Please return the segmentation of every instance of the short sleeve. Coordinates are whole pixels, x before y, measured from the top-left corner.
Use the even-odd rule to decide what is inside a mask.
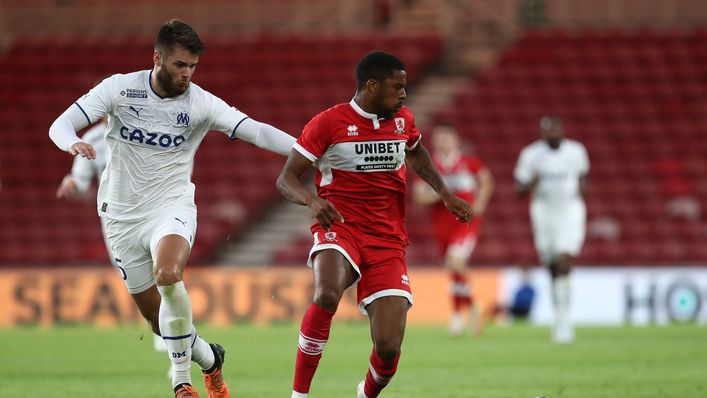
[[[522,184],[527,184],[531,182],[534,176],[534,172],[532,162],[532,156],[530,148],[525,148],[521,153],[514,171],[514,179],[518,182]]]
[[[88,124],[92,124],[99,120],[112,111],[114,107],[115,102],[112,89],[117,75],[114,75],[105,79],[100,83],[94,87],[86,94],[77,100],[75,104],[83,113],[87,120]]]
[[[200,101],[206,108],[205,110],[208,118],[210,121],[208,130],[213,130],[220,131],[228,135],[232,139],[237,139],[238,125],[249,117],[236,108],[229,105],[220,98],[203,90],[204,99]]]
[[[311,161],[314,162],[324,154],[330,145],[332,134],[326,111],[314,117],[304,128],[302,133],[294,145],[294,149]]]

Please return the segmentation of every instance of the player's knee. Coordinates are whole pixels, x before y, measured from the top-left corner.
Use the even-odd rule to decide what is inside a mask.
[[[340,302],[342,293],[330,288],[316,288],[314,296],[314,302],[321,307],[332,312],[336,312],[339,302]]]
[[[155,275],[155,280],[158,286],[167,286],[172,285],[182,280],[182,272],[181,268],[176,264],[172,265],[162,265],[156,266],[154,271]]]
[[[375,346],[376,354],[382,359],[386,361],[393,359],[400,354],[401,343],[400,339],[392,338],[382,338],[384,339],[377,340]]]

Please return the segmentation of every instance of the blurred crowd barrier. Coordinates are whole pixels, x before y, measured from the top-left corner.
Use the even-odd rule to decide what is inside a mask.
[[[641,325],[679,323],[705,323],[707,319],[707,267],[672,268],[652,268],[630,267],[604,268],[581,267],[572,274],[572,316],[579,325]],[[0,269],[0,328],[19,326],[48,326],[72,324],[92,324],[108,327],[129,323],[143,322],[128,294],[118,273],[108,267],[103,268],[25,269]],[[185,278],[193,304],[195,321],[220,326],[242,323],[266,324],[298,322],[312,299],[311,271],[306,268],[229,268],[205,267],[188,270]],[[468,271],[476,300],[485,315],[498,305],[508,304],[523,279],[529,280],[537,293],[529,321],[540,326],[552,323],[552,303],[549,277],[544,269],[535,269],[526,273],[517,268],[477,268]],[[441,269],[413,268],[409,273],[415,301],[409,316],[409,324],[445,324],[450,315],[448,274]],[[336,316],[339,321],[361,321],[363,317],[358,310],[354,290],[349,288]]]

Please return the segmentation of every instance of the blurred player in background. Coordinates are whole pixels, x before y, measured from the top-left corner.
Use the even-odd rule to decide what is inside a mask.
[[[103,118],[99,123],[97,123],[84,133],[81,140],[93,146],[95,153],[95,158],[91,159],[81,156],[75,156],[72,167],[71,172],[64,177],[56,192],[57,199],[69,199],[76,198],[86,193],[90,188],[94,178],[100,181],[101,176],[106,166],[105,141],[105,134],[107,126],[107,119]],[[160,336],[153,333],[153,344],[156,351],[161,352],[166,352],[167,348],[164,342]],[[168,377],[172,377],[172,368],[170,366],[167,372]],[[110,255],[109,258],[114,267],[117,267]],[[103,222],[101,226],[103,229]]]
[[[574,341],[574,329],[570,316],[570,303],[571,291],[569,275],[575,258],[579,255],[585,238],[586,210],[585,200],[589,187],[588,177],[589,161],[585,147],[579,142],[565,138],[563,122],[559,118],[547,116],[540,120],[541,139],[529,145],[522,150],[514,172],[518,192],[523,195],[532,194],[530,213],[536,249],[542,263],[548,266],[552,279],[553,299],[555,314],[553,340],[558,343],[570,343]]]
[[[81,140],[94,147],[95,153],[95,159],[79,156],[74,158],[71,172],[64,177],[56,193],[57,198],[64,199],[76,198],[88,191],[94,178],[100,179],[106,165],[105,146],[105,134],[107,126],[107,121],[104,119],[97,123],[84,133]]]
[[[211,130],[221,131],[234,139],[244,140],[264,149],[286,155],[294,144],[294,138],[269,125],[258,122],[191,82],[199,58],[204,52],[204,46],[197,34],[188,24],[172,19],[161,26],[157,35],[152,69],[125,74],[117,74],[105,80],[69,107],[50,127],[49,135],[59,148],[72,154],[92,159],[96,158],[96,149],[76,136],[75,132],[107,115],[106,150],[107,165],[98,190],[98,211],[102,221],[109,250],[128,289],[141,312],[151,325],[153,331],[164,339],[173,368],[172,386],[176,397],[199,397],[191,383],[191,359],[202,369],[208,397],[229,397],[229,392],[221,372],[226,351],[221,346],[208,343],[198,336],[192,322],[191,303],[182,279],[196,230],[195,186],[190,182],[195,152],[206,133]],[[235,164],[223,167],[239,167]]]
[[[523,268],[520,283],[516,289],[512,299],[508,305],[497,305],[491,310],[490,318],[495,319],[499,323],[503,325],[508,324],[511,320],[516,321],[525,321],[529,318],[536,295],[535,289],[531,283],[531,274],[527,268]]]
[[[420,205],[433,205],[432,214],[432,222],[440,250],[444,257],[444,265],[450,271],[452,283],[451,294],[453,311],[449,326],[451,335],[460,336],[466,328],[467,321],[471,324],[472,332],[476,335],[480,335],[482,326],[480,312],[474,302],[471,288],[464,274],[464,270],[478,240],[481,220],[493,191],[494,181],[491,173],[478,156],[462,153],[459,134],[454,127],[445,123],[436,126],[432,133],[432,159],[447,185],[454,194],[471,203],[474,216],[471,225],[460,224],[447,210],[437,194],[425,183],[417,178],[414,187],[414,201]]]
[[[306,126],[290,154],[277,182],[278,189],[290,201],[308,207],[315,221],[311,228],[314,235],[314,244],[309,254],[308,265],[313,268],[315,292],[313,301],[302,319],[296,362],[292,398],[307,398],[313,378],[329,336],[331,322],[345,289],[356,285],[359,309],[369,317],[373,344],[368,373],[357,389],[357,398],[376,398],[396,372],[408,311],[413,302],[405,258],[405,248],[408,242],[404,221],[405,213],[406,163],[436,191],[449,210],[463,223],[471,221],[471,209],[468,203],[453,194],[443,181],[422,144],[411,111],[403,105],[406,95],[406,76],[404,64],[391,54],[373,52],[363,57],[356,66],[357,92],[350,102],[337,105],[315,116]],[[315,179],[317,194],[311,191],[299,177],[314,164],[318,170]]]

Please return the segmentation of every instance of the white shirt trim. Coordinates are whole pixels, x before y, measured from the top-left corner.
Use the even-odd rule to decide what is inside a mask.
[[[405,290],[399,289],[387,289],[376,292],[372,294],[367,297],[363,298],[359,304],[359,311],[364,315],[368,315],[365,307],[374,301],[379,298],[391,296],[398,296],[406,298],[408,301],[408,308],[412,307],[413,303],[413,298],[411,293]]]
[[[373,123],[374,129],[376,129],[380,128],[380,122],[378,116],[375,114],[369,113],[365,111],[356,103],[354,99],[352,99],[349,103],[356,113],[363,117],[367,119],[370,119]]]
[[[294,149],[308,159],[313,162],[316,162],[318,158],[303,147],[299,144],[295,142],[293,146],[293,150]]]

